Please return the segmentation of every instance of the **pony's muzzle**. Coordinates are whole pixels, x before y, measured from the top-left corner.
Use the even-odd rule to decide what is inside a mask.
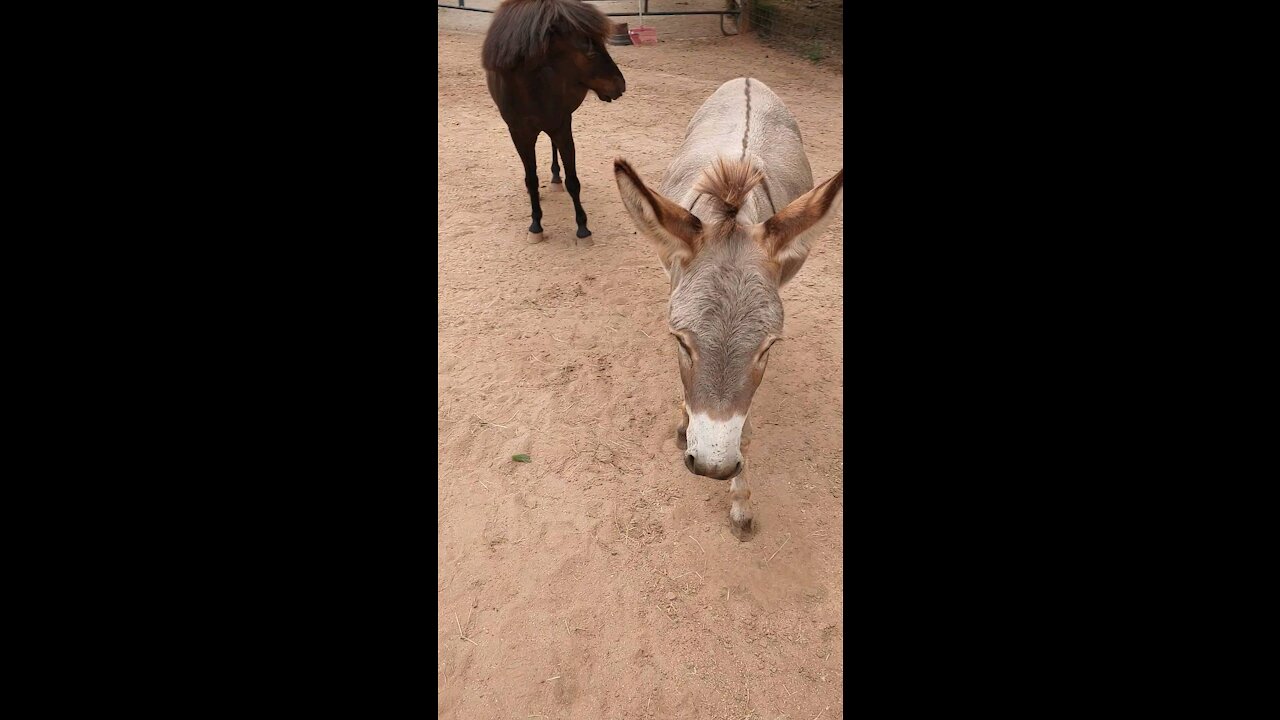
[[[612,87],[607,91],[596,90],[597,96],[602,100],[606,102],[611,102],[621,97],[625,92],[626,83],[624,78],[619,77],[612,83]]]

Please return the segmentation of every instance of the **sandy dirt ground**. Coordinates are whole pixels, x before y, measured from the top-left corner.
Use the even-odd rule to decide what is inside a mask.
[[[623,155],[655,187],[693,112],[723,81],[748,74],[769,84],[798,118],[817,183],[842,168],[842,76],[762,46],[750,36],[663,42],[657,47],[610,47],[628,82],[625,97],[609,105],[590,95],[574,117],[579,175],[594,246],[577,245],[569,194],[549,188],[550,143],[542,136],[538,145],[546,243],[526,245],[529,207],[517,154],[486,88],[479,60],[481,35],[441,31],[438,62],[438,565],[438,716],[458,720],[497,718],[736,718],[805,720],[843,718],[842,218],[827,230],[795,280],[783,290],[786,340],[776,347],[751,409],[755,432],[747,453],[756,529],[745,541],[730,531],[728,483],[690,475],[675,444],[680,394],[675,341],[666,333],[668,283],[655,255],[624,213],[612,175],[612,159]],[[511,461],[518,452],[532,456],[528,464]]]

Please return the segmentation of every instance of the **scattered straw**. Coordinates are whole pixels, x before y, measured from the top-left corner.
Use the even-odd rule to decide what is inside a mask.
[[[703,554],[705,554],[705,549],[701,546],[700,542],[691,536],[686,536],[688,537],[696,543],[699,547]]]
[[[472,644],[479,647],[478,643],[471,639],[463,632],[463,628],[455,611],[455,621],[459,630],[459,638]],[[468,626],[470,621],[471,613],[469,613],[468,622]]]
[[[766,563],[772,560],[775,555],[786,545],[792,535],[788,534],[787,538],[785,539],[783,544],[776,550],[774,552],[766,561]]]
[[[491,426],[497,427],[505,429],[509,429],[508,426],[485,420],[479,416],[472,413],[472,416],[476,418],[480,421],[482,425]],[[512,417],[503,422],[509,422],[517,416],[513,415]]]

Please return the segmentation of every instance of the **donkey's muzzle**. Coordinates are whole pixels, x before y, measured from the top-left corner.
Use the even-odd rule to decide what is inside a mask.
[[[739,461],[731,465],[717,465],[700,463],[694,453],[685,453],[684,458],[685,465],[691,473],[702,476],[720,480],[730,479],[740,473],[743,464]]]

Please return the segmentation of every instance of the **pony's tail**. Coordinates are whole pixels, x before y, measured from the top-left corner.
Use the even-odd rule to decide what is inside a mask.
[[[720,157],[715,160],[710,167],[704,170],[695,185],[695,191],[713,196],[720,200],[726,207],[730,215],[736,214],[749,194],[764,178],[763,172],[747,161],[737,161]]]

